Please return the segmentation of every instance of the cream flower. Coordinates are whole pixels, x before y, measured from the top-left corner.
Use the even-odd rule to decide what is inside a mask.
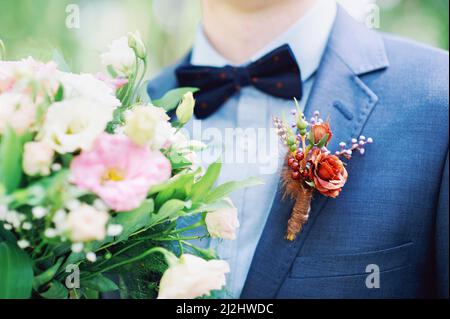
[[[11,128],[19,135],[21,135],[31,128],[35,120],[36,114],[36,106],[28,96],[16,93],[8,93],[0,94],[0,135],[4,134],[7,127]]]
[[[109,86],[104,82],[90,74],[77,74],[60,72],[59,77],[64,89],[64,99],[83,98],[99,104],[113,108],[120,106],[120,101],[115,96],[114,89]]]
[[[184,96],[181,102],[176,111],[177,118],[180,123],[185,124],[191,119],[194,112],[195,102],[195,100],[192,92],[187,92]]]
[[[128,35],[128,46],[134,50],[137,56],[141,59],[145,59],[147,54],[147,52],[146,48],[139,31],[135,31],[137,32],[129,32]]]
[[[192,164],[190,168],[191,170],[195,170],[200,167],[200,162],[196,152],[200,152],[208,146],[202,142],[195,140],[189,140],[187,136],[181,131],[179,131],[172,137],[171,141],[171,146],[175,151],[179,153]]]
[[[108,213],[94,209],[93,207],[86,204],[83,204],[77,209],[70,212],[67,217],[67,230],[69,231],[71,242],[87,242],[95,240],[103,240],[106,236],[106,227],[109,217]]]
[[[205,295],[209,295],[211,291],[221,289],[225,286],[226,282],[225,274],[230,271],[229,265],[226,261],[218,260],[213,260],[207,261],[196,256],[185,254],[180,257],[178,261],[170,266],[161,279],[158,299],[194,299]]]
[[[175,130],[169,122],[169,117],[163,109],[150,105],[142,105],[134,108],[126,117],[126,124],[124,130],[125,134],[133,140],[137,144],[142,146],[145,145],[149,145],[154,150],[158,150],[164,147],[175,134]]]
[[[46,144],[41,142],[29,142],[24,145],[23,164],[22,162],[23,169],[26,174],[30,176],[37,176],[35,175],[47,176],[51,173],[51,166],[53,161],[54,153],[53,149]]]
[[[127,37],[123,37],[114,41],[109,47],[109,51],[102,54],[101,59],[102,64],[106,67],[111,66],[119,75],[124,76],[128,76],[132,74],[134,70],[136,62],[136,57],[133,49],[129,47],[129,42]]]
[[[239,227],[238,211],[230,199],[225,199],[229,205],[229,207],[222,208],[207,214],[205,220],[207,227],[208,231],[213,238],[221,238],[231,240],[236,240],[236,231]]]
[[[97,104],[89,100],[81,98],[75,98],[56,103],[50,106],[44,124],[41,136],[42,141],[46,143],[53,149],[61,154],[74,152],[78,150],[89,150],[98,136],[104,132],[108,122],[113,119],[113,108],[101,104]]]

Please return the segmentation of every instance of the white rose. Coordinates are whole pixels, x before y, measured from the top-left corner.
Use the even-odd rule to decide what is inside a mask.
[[[171,143],[172,147],[178,151],[185,153],[186,152],[198,152],[202,151],[207,148],[206,144],[200,141],[196,140],[190,140],[189,137],[189,131],[185,130],[186,129],[182,129],[176,133],[171,139]]]
[[[135,54],[133,49],[129,47],[128,38],[124,37],[116,40],[109,46],[109,51],[102,54],[101,57],[101,62],[105,67],[112,66],[117,73],[122,76],[128,76],[132,74],[135,68],[136,58]]]
[[[67,217],[67,228],[70,234],[70,238],[72,242],[87,242],[95,240],[103,240],[106,236],[106,227],[109,217],[108,213],[103,211],[99,211],[92,207],[86,204],[82,204],[79,208],[70,212]]]
[[[107,123],[113,119],[113,108],[81,98],[75,98],[56,103],[49,107],[40,137],[42,141],[49,145],[53,149],[61,154],[74,152],[78,150],[89,150],[98,136],[106,129]]]
[[[64,89],[64,99],[81,98],[87,99],[99,104],[113,108],[120,106],[120,101],[115,96],[114,89],[109,86],[104,82],[90,74],[77,74],[60,72],[59,77]]]
[[[53,149],[46,144],[41,142],[29,142],[24,145],[23,164],[23,169],[26,174],[30,176],[37,176],[35,175],[47,176],[51,173],[51,166],[53,161],[54,153]]]
[[[207,145],[199,141],[195,140],[189,140],[186,135],[179,131],[171,138],[171,144],[172,148],[181,154],[192,164],[191,169],[195,170],[199,167],[200,163],[197,156],[197,152],[204,150],[207,146]]]
[[[31,128],[34,123],[36,115],[36,106],[30,98],[29,96],[16,93],[8,93],[0,94],[0,135],[4,134],[7,127],[11,128],[19,135],[21,135]]]
[[[239,224],[238,213],[237,209],[231,201],[230,199],[226,199],[227,204],[228,203],[229,207],[222,208],[212,212],[207,213],[205,220],[209,234],[214,238],[221,238],[231,240],[236,240],[236,232],[240,225]]]
[[[163,109],[150,105],[143,105],[136,107],[126,115],[126,124],[124,128],[125,134],[133,140],[137,145],[149,145],[153,150],[158,150],[165,146],[175,133],[175,130],[169,122],[169,117]]]
[[[175,264],[170,265],[169,269],[165,272],[161,280],[160,285],[158,299],[194,299],[205,295],[209,295],[211,291],[221,289],[225,286],[226,282],[225,274],[230,271],[229,265],[226,261],[218,260],[213,260],[207,261],[194,255],[183,254]]]

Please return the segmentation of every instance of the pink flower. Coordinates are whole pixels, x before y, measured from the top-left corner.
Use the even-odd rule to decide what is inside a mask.
[[[146,147],[141,147],[133,143],[128,137],[121,135],[111,135],[104,133],[97,139],[92,150],[88,152],[84,152],[73,160],[71,166],[72,182],[81,188],[89,190],[96,194],[112,209],[116,211],[129,211],[138,208],[145,199],[151,186],[164,182],[171,177],[171,166],[169,161],[160,151],[152,151]]]
[[[43,63],[39,62],[30,57],[20,61],[0,61],[0,92],[6,92],[15,88],[20,92],[30,94],[36,94],[38,99],[43,99],[44,94],[55,94],[59,85],[57,78],[57,66],[55,62]],[[36,87],[35,82],[39,82],[39,90],[35,92]]]
[[[0,135],[4,134],[7,127],[11,127],[18,135],[22,135],[32,128],[35,121],[36,113],[36,106],[28,95],[9,92],[8,93],[0,94]]]
[[[129,82],[128,79],[119,77],[113,78],[109,76],[102,73],[98,73],[96,76],[97,78],[105,83],[114,90],[116,91],[125,86]]]

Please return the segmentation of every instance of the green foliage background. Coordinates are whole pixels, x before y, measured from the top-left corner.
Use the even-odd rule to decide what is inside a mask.
[[[0,37],[6,44],[9,59],[18,59],[31,55],[39,59],[46,60],[50,59],[59,51],[73,71],[95,72],[100,70],[98,54],[103,51],[112,40],[131,31],[139,30],[150,49],[151,61],[150,76],[166,65],[171,63],[183,55],[190,48],[200,17],[200,4],[198,0],[0,0]],[[377,0],[381,8],[381,30],[398,34],[445,49],[449,49],[449,0]],[[68,29],[65,25],[67,4],[76,4],[80,6],[81,29]],[[355,2],[367,0],[352,0]]]

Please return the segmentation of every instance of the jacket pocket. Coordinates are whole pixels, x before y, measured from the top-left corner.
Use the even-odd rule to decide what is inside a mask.
[[[278,291],[277,298],[295,299],[304,298],[312,299],[321,298],[331,299],[344,298],[358,299],[381,298],[413,298],[417,291],[414,269],[411,264],[410,258],[414,244],[410,242],[405,244],[387,249],[355,254],[327,256],[313,256],[297,257],[288,276]],[[377,278],[377,285],[373,286],[372,278]]]
[[[413,245],[412,241],[398,246],[381,250],[355,254],[326,256],[301,256],[296,258],[291,269],[290,278],[314,278],[338,276],[367,275],[368,265],[376,265],[380,272],[384,272],[408,266],[409,264]],[[371,269],[374,267],[368,267]]]

